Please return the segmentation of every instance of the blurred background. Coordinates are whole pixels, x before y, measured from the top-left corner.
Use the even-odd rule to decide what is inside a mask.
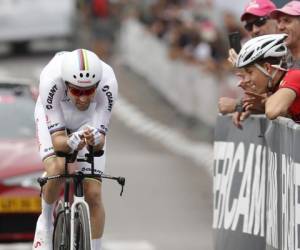
[[[212,200],[212,153],[213,129],[217,114],[217,101],[220,96],[239,97],[233,70],[227,61],[228,43],[228,33],[239,30],[243,39],[248,39],[239,18],[247,1],[243,0],[83,0],[0,0],[0,198],[0,249],[30,249],[37,216],[40,212],[39,188],[35,180],[42,172],[35,135],[33,115],[39,77],[42,69],[57,51],[85,48],[92,50],[114,68],[119,84],[119,99],[114,108],[108,139],[106,172],[111,174],[125,176],[127,181],[123,197],[119,196],[119,187],[111,183],[104,183],[104,197],[107,216],[103,250],[213,250],[213,232],[211,228],[213,211]],[[282,6],[285,1],[276,1],[277,7]]]

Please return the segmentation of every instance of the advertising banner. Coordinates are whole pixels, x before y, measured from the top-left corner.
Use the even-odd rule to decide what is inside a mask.
[[[230,116],[219,116],[215,132],[214,155],[214,167],[213,171],[214,185],[213,189],[214,195],[214,207],[213,226],[215,234],[215,250],[266,250],[300,250],[300,204],[300,165],[300,127],[290,120],[283,118],[272,122],[267,120],[264,116],[252,116],[245,121],[242,129],[236,128],[233,124]]]

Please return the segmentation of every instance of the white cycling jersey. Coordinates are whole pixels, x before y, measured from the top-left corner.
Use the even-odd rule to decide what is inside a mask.
[[[61,53],[58,53],[48,64],[43,70],[40,77],[40,88],[39,86],[40,99],[46,113],[48,126],[50,133],[68,128],[74,131],[83,125],[88,118],[89,120],[92,115],[94,127],[98,128],[104,135],[107,131],[113,105],[117,96],[117,81],[114,73],[111,67],[102,61],[103,69],[103,76],[98,86],[94,100],[87,111],[80,111],[75,107],[66,94],[66,86],[61,77],[61,66],[63,57],[65,52]]]
[[[71,133],[79,130],[85,125],[89,125],[99,129],[100,133],[107,134],[109,122],[111,116],[112,108],[117,98],[118,84],[113,69],[107,64],[99,59],[102,62],[103,72],[102,78],[97,88],[95,96],[88,109],[84,111],[78,110],[67,95],[67,88],[61,77],[61,66],[63,57],[66,52],[61,52],[56,54],[52,60],[45,66],[40,76],[39,96],[36,105],[35,114],[35,118],[37,126],[37,133],[40,149],[40,153],[42,160],[54,154],[53,147],[50,135],[57,131],[68,129]]]

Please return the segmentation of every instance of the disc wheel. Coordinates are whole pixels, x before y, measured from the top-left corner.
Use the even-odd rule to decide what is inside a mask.
[[[54,224],[53,239],[53,250],[69,250],[70,248],[70,214],[65,214],[64,211],[62,203],[61,202],[58,206],[55,220]]]
[[[78,204],[76,209],[74,221],[74,249],[77,250],[91,250],[91,236],[90,238],[91,232],[89,220],[88,214],[87,207],[81,204]]]

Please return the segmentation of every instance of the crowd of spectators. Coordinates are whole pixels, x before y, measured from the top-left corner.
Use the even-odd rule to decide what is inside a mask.
[[[234,113],[233,117],[233,121],[238,127],[242,127],[242,121],[248,117],[251,113],[265,113],[269,119],[274,119],[280,116],[286,116],[291,118],[296,122],[300,122],[300,78],[299,59],[300,45],[299,41],[300,37],[300,1],[293,1],[289,2],[280,9],[276,9],[276,6],[269,0],[258,0],[250,2],[241,18],[246,21],[245,27],[249,26],[248,30],[253,38],[243,46],[242,51],[237,55],[234,50],[230,50],[230,60],[234,67],[239,68],[237,73],[241,79],[239,85],[244,89],[244,95],[240,100],[236,100],[226,97],[220,98],[219,105],[220,112],[224,114],[229,113]],[[272,39],[279,39],[278,42],[272,43]],[[256,59],[255,55],[257,52],[261,52]],[[283,43],[278,48],[279,40]],[[260,44],[262,39],[266,39],[264,43]],[[240,63],[247,59],[248,63]],[[246,55],[252,50],[252,54]],[[260,32],[254,33],[255,29]],[[246,56],[246,59],[242,58]]]
[[[192,64],[200,65],[214,73],[222,71],[219,70],[233,70],[227,60],[228,52],[228,34],[232,32],[239,31],[243,41],[248,40],[248,34],[242,26],[235,14],[228,11],[223,11],[220,19],[213,0],[107,0],[78,0],[78,4],[83,15],[83,20],[86,26],[91,31],[91,37],[89,43],[93,51],[97,51],[106,60],[111,54],[111,46],[114,41],[116,32],[124,16],[131,15],[137,16],[142,23],[156,36],[169,46],[169,57],[175,60],[182,60]]]
[[[222,26],[218,25],[213,18],[217,15],[212,1],[175,0],[157,0],[150,4],[139,13],[139,18],[155,36],[164,41],[169,47],[169,56],[175,60],[183,60],[189,63],[203,66],[203,68],[215,72],[220,72],[220,69],[231,69],[228,65],[227,57],[228,43],[228,33],[236,31],[239,31],[243,39],[247,38],[247,34],[239,22],[234,14],[228,11],[223,11]]]
[[[295,107],[300,91],[300,83],[294,84],[298,79],[300,56],[300,1],[291,1],[279,10],[271,0],[250,0],[239,18],[229,11],[222,12],[222,25],[215,22],[215,8],[213,1],[179,0],[156,0],[149,4],[144,10],[139,12],[139,18],[152,33],[168,45],[170,58],[197,65],[214,73],[228,71],[234,71],[240,80],[237,85],[243,89],[243,96],[237,100],[229,97],[222,97],[219,101],[219,111],[224,114],[233,113],[233,120],[236,125],[241,128],[241,122],[252,113],[266,113],[268,118],[273,119],[281,115],[289,116],[299,123],[300,119],[300,104]],[[236,31],[240,33],[242,45],[249,39],[266,35],[283,33],[288,34],[284,42],[289,52],[274,63],[274,58],[258,58],[259,62],[255,61],[244,67],[237,67],[236,61],[239,55],[233,49],[229,50],[228,39],[229,34]],[[250,71],[262,76],[261,81],[253,80]],[[283,97],[290,101],[280,103],[285,103],[284,108],[276,102]],[[286,78],[293,83],[285,85]]]
[[[243,94],[239,99],[228,97],[220,97],[219,102],[219,111],[224,114],[233,113],[233,122],[241,128],[241,122],[252,113],[266,113],[269,118],[273,119],[281,115],[289,116],[299,123],[300,119],[300,103],[295,105],[300,95],[300,83],[297,76],[300,70],[300,1],[290,1],[279,10],[271,0],[250,0],[239,17],[228,11],[223,11],[220,18],[220,12],[216,12],[213,0],[107,0],[111,9],[106,13],[96,13],[90,12],[88,16],[93,18],[93,30],[95,41],[101,47],[110,46],[114,38],[111,29],[116,19],[121,22],[121,14],[135,15],[153,35],[169,46],[169,58],[176,60],[181,60],[207,70],[213,74],[231,71],[235,73],[239,79],[237,86],[241,87]],[[274,58],[265,58],[244,67],[237,67],[236,59],[240,56],[233,49],[229,50],[228,35],[236,30],[240,33],[242,45],[250,39],[266,35],[283,33],[287,34],[284,43],[288,50],[287,54],[274,66]],[[261,74],[262,78],[260,82],[253,80],[250,71]],[[285,75],[292,76],[287,78],[294,83],[286,85],[280,81],[285,79]],[[278,104],[280,97],[288,100],[283,107]],[[89,3],[98,2],[95,0],[84,0]],[[96,49],[99,53],[103,55],[103,51]],[[270,91],[270,81],[273,87]],[[285,91],[281,90],[284,85]],[[274,77],[280,75],[281,77]]]

